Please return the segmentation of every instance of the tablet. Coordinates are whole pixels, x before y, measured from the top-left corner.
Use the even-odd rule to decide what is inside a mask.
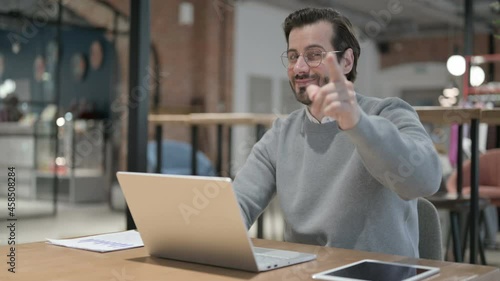
[[[374,260],[369,260],[365,259],[354,263],[315,274],[311,277],[315,279],[325,280],[348,281],[360,280],[369,281],[412,281],[421,280],[438,273],[441,269],[434,267],[429,267],[425,266],[386,262]]]

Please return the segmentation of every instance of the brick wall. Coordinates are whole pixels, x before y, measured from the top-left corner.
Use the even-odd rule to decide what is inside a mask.
[[[381,68],[385,68],[401,64],[419,62],[441,62],[445,63],[456,47],[458,48],[458,54],[463,54],[463,36],[450,37],[442,37],[420,38],[395,40],[387,43],[385,47],[387,52],[381,53]],[[477,34],[474,39],[474,54],[488,54],[488,35],[484,34]],[[500,81],[500,64],[496,62],[496,72],[495,81]],[[496,42],[496,53],[500,53],[500,41],[497,37]],[[488,72],[487,65],[481,65],[487,74]]]

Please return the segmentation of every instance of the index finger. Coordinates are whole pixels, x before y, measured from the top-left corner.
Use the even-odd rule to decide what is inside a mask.
[[[340,82],[344,81],[345,78],[342,70],[337,60],[337,57],[332,53],[328,53],[325,59],[325,63],[328,68],[329,72],[329,73],[330,82],[337,83],[335,82]]]

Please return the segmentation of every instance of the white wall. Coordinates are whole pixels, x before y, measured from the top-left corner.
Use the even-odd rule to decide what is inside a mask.
[[[432,89],[445,88],[450,82],[450,75],[447,70],[445,63],[431,62],[424,63],[416,63],[400,65],[385,69],[378,74],[378,83],[380,86],[380,97],[400,97],[402,91],[406,89]]]
[[[272,111],[278,113],[280,106],[280,81],[287,78],[287,73],[281,62],[280,56],[286,49],[286,42],[281,26],[283,21],[291,11],[270,6],[263,3],[247,2],[235,2],[234,62],[233,107],[235,112],[249,112],[250,99],[248,82],[251,75],[265,76],[272,79],[272,88],[271,105]],[[244,162],[255,140],[254,128],[235,126],[233,130],[233,139],[231,171],[234,174]]]
[[[378,76],[378,72],[380,71],[380,59],[377,47],[375,43],[371,40],[367,39],[361,42],[360,41],[361,53],[357,67],[357,77],[355,83],[355,91],[363,95],[376,97],[380,97],[380,88]]]
[[[265,76],[273,79],[273,97],[279,97],[279,79],[287,79],[286,69],[282,65],[280,56],[286,49],[286,41],[281,26],[282,22],[291,11],[277,8],[260,3],[250,2],[236,2],[235,9],[235,27],[234,68],[235,72],[234,87],[234,108],[236,112],[247,112],[249,103],[248,88],[248,77],[251,75]],[[273,99],[273,108],[278,108],[278,101]]]

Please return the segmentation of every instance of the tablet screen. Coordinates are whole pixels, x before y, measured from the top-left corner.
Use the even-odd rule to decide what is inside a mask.
[[[348,278],[343,280],[359,280],[380,281],[390,281],[413,280],[420,280],[420,279],[434,274],[438,272],[439,268],[433,268],[393,263],[380,262],[378,261],[365,260],[354,264],[353,264],[317,274],[313,277],[320,279],[333,280],[342,280],[339,278]]]

